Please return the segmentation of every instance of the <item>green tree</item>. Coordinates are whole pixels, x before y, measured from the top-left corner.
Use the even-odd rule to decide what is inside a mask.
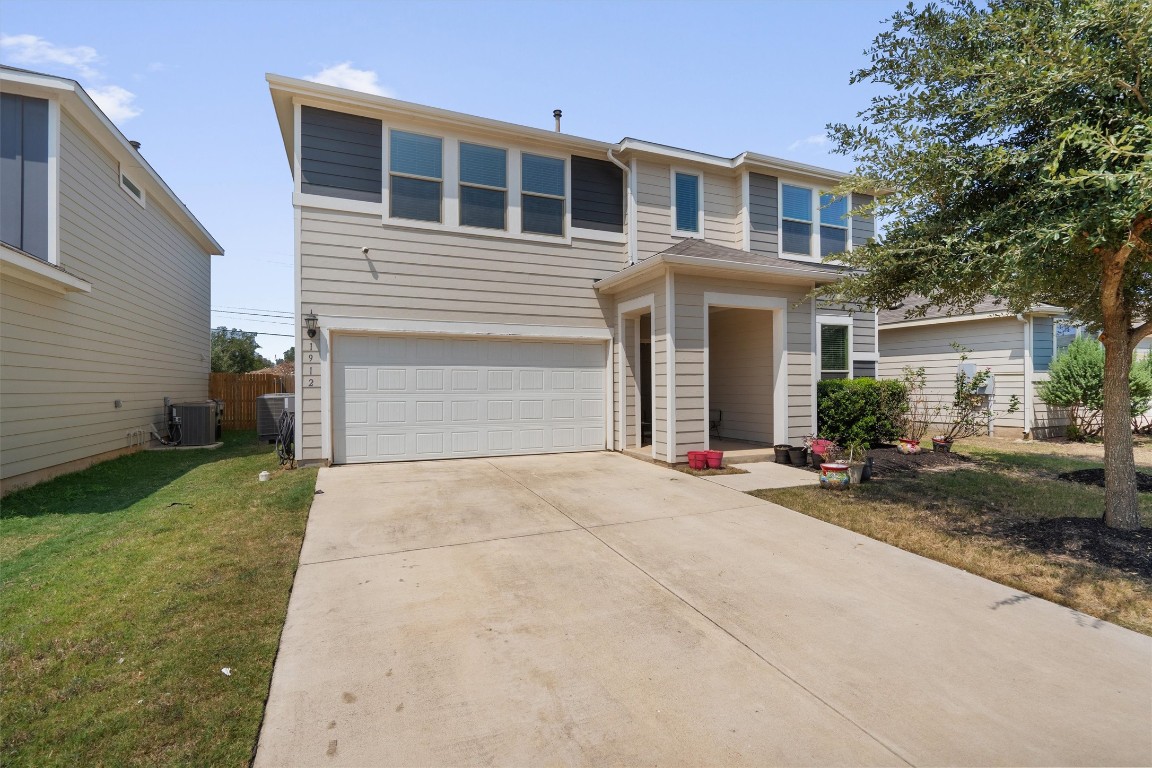
[[[963,312],[988,295],[998,298],[1012,311],[1022,312],[1042,301],[1069,309],[1074,318],[1100,333],[1106,353],[1103,393],[1107,526],[1131,529],[1140,527],[1129,406],[1129,376],[1133,349],[1152,329],[1152,93],[1146,80],[1152,77],[1152,4],[1144,0],[950,0],[897,11],[868,51],[870,64],[852,75],[852,83],[868,82],[881,87],[855,125],[829,125],[838,152],[853,156],[858,167],[839,192],[885,190],[865,211],[889,223],[882,239],[837,257],[859,271],[822,293],[829,299],[893,308],[915,293],[927,302],[908,313],[911,318],[933,306]]]
[[[295,347],[293,346],[288,349],[284,352],[283,359],[286,362],[294,362],[295,358]]]
[[[270,366],[271,362],[256,352],[260,345],[256,342],[256,332],[249,332],[236,329],[230,329],[223,326],[213,329],[211,338],[212,348],[212,372],[245,373]]]

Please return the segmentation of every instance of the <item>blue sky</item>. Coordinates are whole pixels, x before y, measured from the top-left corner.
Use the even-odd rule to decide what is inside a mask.
[[[0,62],[79,79],[129,138],[141,141],[144,155],[228,252],[213,261],[213,324],[260,331],[261,352],[272,359],[292,344],[292,327],[290,319],[238,312],[292,312],[292,239],[291,178],[263,74],[269,72],[370,89],[401,99],[522,124],[551,128],[553,108],[564,109],[564,132],[612,142],[627,136],[727,156],[750,150],[844,170],[850,170],[850,159],[828,153],[824,124],[852,120],[873,93],[868,85],[848,86],[851,72],[866,62],[863,51],[903,0],[776,2],[497,2],[155,2],[5,0],[0,23]]]

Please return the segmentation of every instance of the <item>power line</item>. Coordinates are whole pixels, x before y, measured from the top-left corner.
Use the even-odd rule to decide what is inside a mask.
[[[273,317],[283,319],[290,319],[295,316],[291,313],[270,312],[258,311],[245,311],[237,309],[219,308],[213,308],[212,311],[219,314],[242,315],[247,315],[267,317]]]

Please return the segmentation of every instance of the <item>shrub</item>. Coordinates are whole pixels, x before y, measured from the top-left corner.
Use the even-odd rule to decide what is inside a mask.
[[[1075,340],[1051,362],[1048,380],[1037,388],[1038,397],[1049,406],[1068,409],[1070,418],[1069,437],[1085,437],[1099,434],[1102,428],[1103,388],[1105,352],[1102,343],[1090,337],[1082,336]],[[1131,416],[1135,421],[1152,406],[1152,365],[1147,358],[1134,360],[1130,373]]]
[[[821,380],[818,384],[818,416],[819,434],[841,445],[848,445],[865,443],[872,446],[889,442],[899,436],[901,416],[907,408],[907,394],[904,384],[899,381],[880,381],[870,378]]]

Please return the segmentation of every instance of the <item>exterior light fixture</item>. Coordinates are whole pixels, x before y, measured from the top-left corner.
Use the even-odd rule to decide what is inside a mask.
[[[308,338],[313,338],[316,336],[318,328],[318,317],[314,314],[311,313],[303,317],[304,324]]]

